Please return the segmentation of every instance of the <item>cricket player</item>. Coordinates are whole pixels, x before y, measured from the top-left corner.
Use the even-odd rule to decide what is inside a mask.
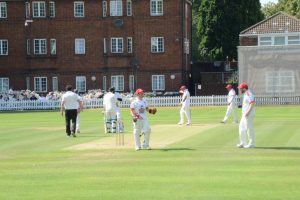
[[[115,89],[116,88],[112,87],[108,90],[110,91],[104,95],[103,100],[103,107],[105,118],[106,128],[106,132],[109,133],[116,133],[116,129],[117,117],[116,113],[117,109],[117,99],[114,93],[115,93]]]
[[[182,93],[182,99],[180,103],[181,104],[180,115],[180,120],[178,124],[181,125],[184,123],[184,114],[187,118],[187,122],[186,125],[191,125],[191,121],[190,104],[190,94],[186,86],[184,85],[180,87],[180,91],[178,92]]]
[[[141,148],[140,135],[143,130],[144,136],[144,141],[143,148],[149,150],[151,149],[149,145],[150,133],[151,131],[147,116],[147,114],[146,114],[149,110],[147,102],[143,99],[144,91],[141,89],[137,89],[135,93],[136,97],[131,103],[130,107],[131,113],[133,117],[133,132],[135,144],[135,149],[136,151],[141,150]]]
[[[115,91],[115,95],[117,100],[117,107],[116,111],[117,121],[117,132],[122,133],[124,132],[124,125],[122,119],[121,111],[120,106],[120,104],[123,100],[122,95],[120,93],[116,92]]]
[[[81,112],[77,113],[76,126],[76,133],[80,133],[80,113]],[[82,113],[83,109],[83,100],[81,96],[79,94],[78,90],[76,89],[75,88],[74,93],[75,93],[79,96],[80,100],[80,103],[78,103],[78,108],[82,108],[81,111]],[[72,125],[73,127],[73,124]]]
[[[239,127],[239,136],[240,142],[237,146],[237,147],[242,148],[255,148],[254,134],[253,127],[253,122],[255,111],[255,102],[253,93],[248,89],[248,85],[245,83],[241,83],[238,87],[243,95],[242,114],[242,115]],[[247,141],[246,136],[248,136],[248,144]]]
[[[235,112],[236,104],[236,93],[231,84],[229,84],[225,87],[228,91],[227,102],[228,104],[226,113],[224,118],[223,121],[220,122],[225,124],[231,113],[232,113],[235,123],[238,123],[238,120]]]

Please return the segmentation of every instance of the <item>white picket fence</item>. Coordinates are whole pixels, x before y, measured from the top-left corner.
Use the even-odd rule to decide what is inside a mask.
[[[56,110],[60,108],[60,100],[56,101],[42,101],[44,102],[38,101],[0,101],[0,111],[19,110]],[[191,106],[220,106],[227,105],[227,96],[195,96],[191,97]],[[300,104],[300,97],[294,96],[296,97],[255,97],[256,105],[285,105],[289,104],[294,105]],[[161,107],[171,107],[178,106],[181,100],[179,96],[175,97],[159,97],[145,98],[150,106]],[[102,99],[93,99],[91,100],[85,100],[84,103],[86,109],[91,109],[98,108],[102,107],[103,102]],[[121,107],[129,107],[130,103],[129,99],[126,99],[121,103]],[[240,98],[237,98],[237,102],[240,102]]]

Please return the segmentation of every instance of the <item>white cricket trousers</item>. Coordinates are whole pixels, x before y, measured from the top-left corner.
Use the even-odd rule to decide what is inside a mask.
[[[223,122],[226,122],[230,115],[231,114],[232,114],[235,122],[238,123],[237,114],[236,116],[235,109],[235,105],[236,104],[232,103],[231,104],[227,106],[227,110],[225,116],[223,120]]]
[[[77,114],[76,125],[76,132],[80,131],[80,113]]]
[[[184,122],[184,115],[185,115],[187,119],[187,123],[190,124],[191,124],[191,118],[190,107],[188,106],[184,106],[186,107],[181,107],[180,112],[180,122],[178,123],[183,124]]]
[[[106,128],[108,130],[105,130],[109,133],[116,133],[117,121],[117,119],[116,112],[111,111],[107,111],[105,112]]]
[[[246,144],[247,146],[247,135],[248,137],[248,145],[255,145],[254,134],[253,125],[254,113],[252,110],[251,113],[247,116],[249,117],[245,117],[243,113],[243,115],[240,122],[239,127],[239,134],[240,144],[245,146]]]
[[[150,133],[151,131],[148,121],[148,119],[138,119],[136,123],[135,121],[133,124],[133,132],[135,144],[135,149],[140,149],[141,147],[140,135],[143,130],[144,136],[144,141],[143,148],[149,148]]]

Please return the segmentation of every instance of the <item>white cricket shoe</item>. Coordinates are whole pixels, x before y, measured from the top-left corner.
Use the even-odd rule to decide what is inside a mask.
[[[240,148],[244,148],[244,145],[242,144],[237,144],[237,147]]]
[[[183,125],[183,123],[179,122],[178,125]]]
[[[255,145],[253,144],[250,145],[250,144],[246,145],[245,144],[244,148],[255,148]]]
[[[137,151],[141,150],[141,147],[136,147],[135,150]]]

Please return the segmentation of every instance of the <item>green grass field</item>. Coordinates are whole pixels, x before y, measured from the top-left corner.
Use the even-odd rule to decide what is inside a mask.
[[[125,136],[126,148],[115,147],[114,136],[103,134],[103,119],[99,110],[86,110],[81,115],[81,132],[77,138],[67,138],[64,132],[64,121],[59,112],[22,112],[0,113],[0,200],[18,199],[25,200],[66,200],[70,199],[107,200],[113,199],[124,200],[168,200],[197,200],[201,199],[210,200],[258,199],[265,200],[300,200],[300,107],[294,106],[283,106],[281,107],[257,107],[254,125],[257,149],[239,149],[235,147],[238,142],[238,126],[230,121],[224,125],[220,123],[225,113],[225,107],[210,107],[192,108],[193,127],[180,127],[176,125],[179,119],[179,108],[159,108],[157,115],[149,117],[152,128],[151,143],[153,150],[134,151],[132,133],[132,127],[128,109],[123,110],[126,132]],[[75,148],[87,144],[98,144],[97,148],[92,146],[86,149]],[[101,148],[102,141],[111,142],[111,148]]]

